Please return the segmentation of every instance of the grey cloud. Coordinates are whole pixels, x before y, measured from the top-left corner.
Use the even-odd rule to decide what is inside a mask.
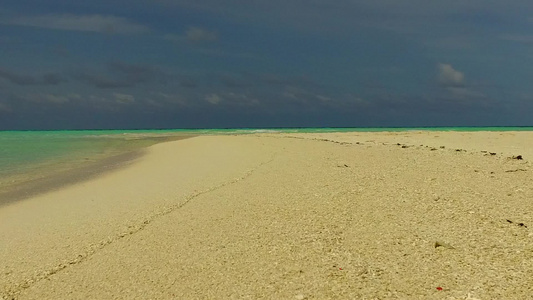
[[[157,82],[164,83],[168,79],[168,75],[155,66],[139,64],[129,63],[117,61],[118,62],[112,62],[107,65],[109,70],[127,78],[130,81],[138,83],[151,82]]]
[[[113,95],[117,103],[124,104],[130,104],[134,102],[135,102],[135,98],[133,95],[127,94],[118,93],[114,93]]]
[[[198,84],[195,80],[191,78],[185,78],[187,77],[179,79],[180,86],[188,88],[195,88],[199,85]]]
[[[216,32],[212,31],[199,27],[189,27],[182,35],[176,34],[167,34],[162,37],[169,41],[177,43],[187,42],[195,44],[207,43],[212,42],[218,41],[218,35]]]
[[[256,106],[260,104],[260,101],[256,97],[241,93],[226,92],[222,93],[214,93],[206,95],[204,98],[206,102],[212,105],[222,105],[236,107],[252,106]]]
[[[431,39],[427,40],[424,44],[429,47],[437,49],[456,50],[461,50],[461,51],[474,49],[476,45],[475,38],[464,36],[454,36],[452,37],[444,37],[435,39]]]
[[[150,66],[138,64],[133,64],[117,61],[116,62],[112,62],[108,64],[108,68],[109,68],[114,71],[120,72],[126,74],[138,76],[144,76],[142,75],[153,73],[155,68],[154,68]]]
[[[218,105],[223,99],[218,95],[213,93],[205,96],[205,100],[209,103],[214,105]]]
[[[179,94],[173,93],[153,92],[150,96],[147,102],[148,104],[162,108],[167,109],[170,107],[179,106],[180,108],[186,106],[190,106],[190,102],[188,98],[183,95]]]
[[[50,85],[55,85],[59,84],[64,81],[62,77],[60,75],[52,73],[50,73],[42,76],[41,81],[43,84]]]
[[[75,73],[74,78],[98,88],[105,89],[120,88],[131,87],[150,82],[156,82],[161,83],[166,81],[166,74],[154,67],[146,65],[125,63],[126,62],[111,62],[106,65],[107,71],[81,70]]]
[[[275,86],[299,86],[314,87],[318,87],[322,85],[311,79],[304,76],[292,76],[288,77],[284,76],[281,76],[277,74],[249,74],[256,80],[262,83]]]
[[[0,112],[8,113],[13,111],[12,110],[7,104],[6,104],[0,102]]]
[[[15,110],[35,110],[36,112],[52,107],[60,107],[72,105],[80,105],[82,98],[79,94],[69,93],[62,94],[60,93],[34,93],[22,93],[7,95],[2,96],[8,100],[9,100],[9,106]],[[36,109],[37,106],[40,109]]]
[[[482,93],[478,91],[473,90],[469,88],[463,87],[449,87],[447,89],[453,97],[453,98],[461,100],[470,100],[474,99],[485,98],[486,96]]]
[[[17,94],[12,96],[13,102],[21,107],[29,108],[31,111],[37,105],[41,105],[42,108],[49,107],[62,107],[90,109],[104,111],[110,110],[113,111],[118,111],[118,108],[137,103],[136,98],[134,95],[123,93],[112,93],[90,94],[64,93],[43,94],[35,93],[27,93],[25,94]]]
[[[278,105],[288,104],[289,105],[296,105],[300,107],[305,110],[321,110],[326,108],[330,109],[334,109],[344,107],[347,103],[338,95],[331,94],[326,91],[318,91],[310,90],[300,87],[288,86],[280,93],[284,100],[283,103],[279,103]]]
[[[133,86],[138,82],[129,80],[123,78],[121,79],[109,78],[108,76],[101,74],[82,73],[75,75],[75,78],[80,80],[93,86],[98,88],[105,89],[131,87]]]
[[[261,80],[266,83],[274,85],[284,85],[291,84],[294,82],[293,81],[286,78],[282,78],[281,76],[274,74],[264,74],[262,75],[261,76]]]
[[[184,38],[182,36],[174,34],[167,34],[163,36],[164,39],[168,41],[178,43],[184,40]]]
[[[239,106],[257,106],[261,103],[257,97],[247,94],[243,93],[238,93],[228,92],[223,95],[224,99],[232,105]]]
[[[12,112],[4,114],[12,120],[0,119],[0,128],[14,126],[17,128],[32,128],[31,124],[41,124],[35,128],[46,128],[55,123],[54,128],[72,128],[73,124],[79,124],[80,128],[95,128],[95,122],[103,121],[113,123],[115,119],[125,118],[132,110],[144,111],[147,106],[138,105],[132,95],[116,93],[83,93],[79,94],[75,93],[45,93],[17,93],[4,95],[5,103]],[[102,114],[108,114],[107,120],[102,120]]]
[[[461,72],[455,69],[449,64],[444,64],[442,63],[438,65],[438,79],[440,84],[444,86],[450,87],[454,87],[463,86],[464,84],[464,74]]]
[[[50,103],[62,104],[65,103],[70,102],[70,97],[66,96],[61,96],[50,94],[46,94],[48,95],[43,95],[43,99]]]
[[[85,15],[63,14],[52,14],[48,15],[24,16],[0,18],[0,24],[35,27],[58,30],[75,31],[81,31],[107,33],[116,34],[136,34],[149,32],[148,27],[130,21],[125,18],[108,15]]]
[[[463,98],[459,98],[455,95],[448,93],[449,94],[429,95],[388,95],[374,96],[365,109],[366,111],[376,113],[382,113],[386,115],[398,117],[399,116],[418,116],[414,120],[419,121],[424,119],[424,116],[433,116],[441,118],[467,119],[471,111],[474,110],[480,113],[494,113],[494,107],[498,105],[493,100],[481,98],[473,98],[469,97]],[[446,125],[450,125],[449,119]],[[404,127],[407,120],[404,120]],[[434,126],[439,124],[430,124]]]
[[[212,90],[212,92],[197,94],[193,97],[176,94],[155,92],[142,96],[136,94],[103,92],[99,94],[75,95],[64,94],[34,95],[16,99],[20,103],[18,107],[13,106],[13,113],[4,112],[0,121],[0,128],[12,127],[22,115],[31,116],[31,122],[47,124],[45,120],[51,114],[58,116],[55,122],[63,117],[73,122],[65,123],[57,122],[58,126],[95,126],[95,122],[104,121],[112,127],[142,126],[151,127],[190,127],[272,126],[391,126],[450,125],[449,118],[452,116],[462,124],[474,123],[470,112],[475,109],[478,113],[473,117],[481,119],[500,107],[489,101],[458,101],[451,96],[443,95],[436,96],[390,95],[386,93],[369,97],[357,95],[337,95],[326,93],[316,93],[305,90],[289,90],[306,101],[306,106],[298,101],[291,101],[279,93],[265,92],[236,93]],[[3,117],[14,115],[11,122]],[[41,105],[39,110],[34,109],[38,101]],[[84,122],[76,123],[79,118],[85,118]],[[10,106],[15,102],[1,102]],[[22,100],[29,101],[24,107]]]
[[[190,42],[196,43],[205,42],[210,42],[217,41],[218,37],[216,33],[202,28],[196,27],[189,27],[185,33],[185,35],[186,39]]]
[[[447,91],[449,99],[458,100],[464,102],[475,102],[481,100],[486,100],[487,97],[481,92],[475,89],[475,87],[470,86],[466,86],[465,81],[465,77],[463,73],[457,70],[449,64],[442,64],[442,63],[438,65],[438,72],[439,70],[438,78],[439,84]]]
[[[533,44],[533,35],[524,35],[506,34],[508,35],[504,35],[500,36],[500,39],[504,40],[509,41],[526,44]]]
[[[21,85],[33,85],[38,84],[38,80],[33,76],[19,74],[5,70],[0,69],[0,78],[3,78],[14,84]]]
[[[222,84],[227,87],[232,88],[239,88],[248,87],[252,85],[250,82],[241,76],[236,75],[224,74],[219,76],[219,79]]]
[[[382,29],[409,34],[415,33],[422,34],[438,29],[443,31],[453,29],[461,30],[459,23],[469,25],[486,20],[497,21],[501,24],[513,23],[520,19],[523,23],[528,23],[529,13],[533,8],[533,3],[524,0],[511,2],[499,1],[493,1],[489,2],[482,0],[463,1],[459,0],[441,1],[410,0],[406,1],[382,0],[369,1],[365,0],[338,0],[334,1],[322,0],[309,1],[305,0],[284,1],[280,0],[262,1],[228,0],[221,6],[216,0],[206,1],[182,0],[162,0],[158,2],[172,8],[181,8],[205,11],[236,22],[250,22],[266,24],[276,27],[291,27],[298,30],[313,31],[336,35],[350,33],[353,29],[361,26]]]
[[[205,87],[212,86],[222,87],[226,91],[244,90],[267,88],[283,88],[290,86],[312,88],[322,88],[322,85],[304,76],[292,76],[288,77],[275,74],[266,74],[246,72],[214,72],[216,73],[193,74],[184,74],[176,76],[181,87],[195,88],[199,86]]]
[[[19,85],[56,85],[61,83],[65,80],[58,74],[53,73],[49,73],[42,75],[29,75],[21,74],[0,68],[0,77],[14,84]]]

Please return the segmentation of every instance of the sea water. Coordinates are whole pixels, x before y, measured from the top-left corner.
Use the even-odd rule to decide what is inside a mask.
[[[181,129],[159,130],[118,130],[44,131],[0,131],[0,191],[7,186],[43,176],[47,176],[55,172],[83,165],[89,162],[139,149],[173,137],[177,135],[188,134],[196,135],[213,134],[244,134],[278,132],[293,133],[353,132],[416,131],[533,131],[533,127],[429,127],[387,128],[382,128],[249,128],[227,129]]]
[[[40,177],[52,175],[57,172],[84,165],[105,158],[137,150],[151,145],[179,134],[180,130],[168,131],[135,131],[104,130],[100,131],[0,131],[0,191],[8,186],[36,179]]]

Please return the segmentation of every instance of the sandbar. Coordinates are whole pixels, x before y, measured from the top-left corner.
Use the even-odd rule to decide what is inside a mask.
[[[287,133],[200,136],[152,145],[131,163],[86,179],[0,206],[0,299],[164,299],[528,299],[533,293],[533,167],[533,132],[427,132],[412,132],[291,134]]]

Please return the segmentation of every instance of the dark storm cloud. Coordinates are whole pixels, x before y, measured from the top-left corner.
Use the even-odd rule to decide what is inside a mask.
[[[180,86],[188,88],[196,88],[198,85],[197,81],[195,79],[188,77],[181,77],[179,80],[179,82]]]
[[[138,64],[134,64],[117,61],[108,63],[108,67],[110,70],[125,74],[129,76],[142,77],[149,76],[157,71],[154,67],[145,65]]]
[[[50,85],[56,85],[64,81],[61,75],[50,73],[42,76],[41,80],[43,84]]]
[[[17,74],[6,70],[0,69],[0,78],[1,78],[5,79],[14,84],[21,85],[31,85],[38,84],[38,80],[33,76]]]
[[[297,86],[318,87],[322,85],[315,81],[305,76],[283,76],[279,74],[268,73],[266,74],[252,74],[256,80],[260,81],[264,84],[275,86]]]
[[[218,40],[218,36],[217,33],[208,30],[203,28],[195,27],[189,27],[185,33],[185,38],[186,36],[187,41],[194,43],[213,42]]]
[[[0,124],[8,125],[5,115],[10,115],[12,124],[22,124],[24,118],[42,125],[57,119],[65,120],[54,124],[65,127],[176,127],[275,126],[314,126],[463,125],[503,120],[509,124],[531,120],[533,91],[528,80],[533,75],[527,63],[531,58],[531,16],[533,2],[523,0],[511,1],[458,0],[442,1],[412,0],[295,0],[291,1],[205,0],[156,0],[76,1],[50,0],[45,7],[34,0],[5,0],[2,5],[8,9],[0,12],[1,38],[0,57],[9,58],[0,70]],[[45,72],[49,66],[57,66],[69,71]],[[50,51],[59,47],[69,55],[59,55]]]
[[[204,28],[198,27],[188,27],[183,34],[174,34],[172,33],[166,34],[162,37],[166,40],[175,43],[176,45],[180,45],[184,42],[191,44],[198,45],[207,44],[219,41],[218,33]]]
[[[0,69],[0,78],[4,79],[13,84],[18,85],[57,85],[65,81],[59,74],[53,73],[47,73],[43,75],[32,75],[22,74],[11,71],[1,68]]]
[[[339,0],[335,1],[321,0],[298,0],[288,1],[276,0],[260,2],[256,1],[234,0],[225,1],[223,7],[215,0],[200,1],[188,0],[161,0],[157,2],[170,8],[178,7],[207,12],[240,22],[251,22],[267,24],[271,26],[289,26],[298,30],[322,32],[329,34],[341,34],[352,31],[355,26],[371,27],[406,33],[433,33],[427,29],[440,30],[447,23],[452,26],[462,23],[467,25],[477,24],[481,22],[494,25],[506,25],[512,22],[529,22],[529,12],[533,7],[533,2],[521,0],[511,2],[501,1],[486,1],[482,0],[464,1],[460,0],[440,1],[410,0],[405,1],[383,0],[368,1],[364,0]]]
[[[512,34],[514,35],[509,34],[505,34],[505,35],[500,36],[500,39],[524,44],[529,45],[533,44],[533,35],[529,35],[525,34],[522,35],[518,34]]]
[[[219,86],[227,90],[233,90],[238,91],[244,89],[256,89],[269,88],[282,89],[288,86],[312,88],[323,88],[323,85],[311,79],[304,76],[286,76],[278,74],[268,73],[238,72],[225,72],[215,73],[208,72],[204,73],[188,74],[174,75],[177,79],[181,86],[190,88]]]
[[[102,74],[86,73],[80,73],[75,75],[75,78],[93,86],[97,88],[104,89],[121,88],[134,86],[140,82],[137,80],[133,80],[125,78],[120,78],[118,79],[114,78],[110,78],[106,75]]]
[[[108,89],[133,87],[149,83],[162,83],[166,80],[167,76],[166,74],[155,67],[147,65],[129,63],[117,61],[108,63],[105,71],[85,70],[80,70],[74,73],[74,78],[100,89]]]
[[[129,21],[125,18],[109,15],[85,15],[63,14],[49,14],[45,15],[23,15],[11,17],[6,17],[0,18],[0,24],[16,26],[24,26],[58,30],[73,31],[81,31],[107,33],[126,34],[131,34],[146,33],[150,31],[146,26]]]
[[[243,88],[252,86],[252,83],[247,79],[243,76],[239,74],[223,74],[218,76],[221,83],[225,86],[229,88]]]

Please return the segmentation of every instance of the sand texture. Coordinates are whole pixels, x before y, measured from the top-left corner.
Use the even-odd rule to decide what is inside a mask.
[[[237,136],[203,136],[151,146],[144,156],[118,170],[54,191],[0,207],[0,299],[205,299],[533,299],[533,170],[530,160],[533,156],[533,133],[523,132],[408,132],[399,133],[268,134]]]

